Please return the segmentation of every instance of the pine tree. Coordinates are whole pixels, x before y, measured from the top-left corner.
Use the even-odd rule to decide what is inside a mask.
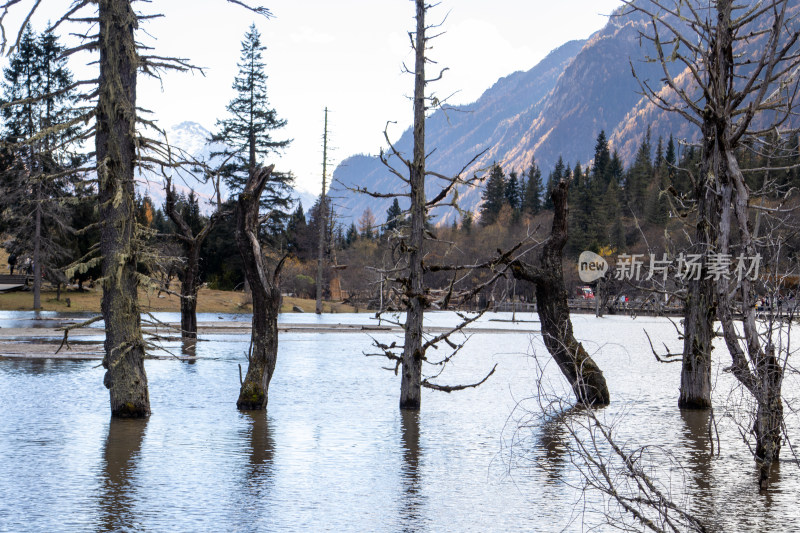
[[[19,256],[30,256],[34,265],[34,308],[40,308],[41,279],[43,271],[52,282],[61,283],[67,280],[57,267],[69,256],[70,212],[68,203],[77,178],[67,170],[80,164],[82,157],[76,155],[75,150],[79,144],[80,129],[76,126],[53,128],[68,121],[76,115],[76,98],[71,74],[63,57],[64,49],[53,34],[47,32],[37,37],[29,24],[24,31],[18,48],[4,71],[3,99],[7,106],[2,109],[4,136],[13,145],[11,157],[4,168],[0,196],[0,209],[8,224],[7,231],[12,237],[11,250]]]
[[[486,187],[482,194],[483,203],[481,207],[480,218],[481,225],[487,226],[496,222],[497,217],[506,201],[505,190],[506,192],[506,180],[502,168],[495,162],[490,170],[490,172]]]
[[[385,227],[385,231],[388,232],[392,231],[398,228],[400,225],[403,212],[400,207],[398,199],[394,197],[393,203],[387,211],[387,217]]]
[[[210,140],[226,145],[225,150],[211,154],[224,159],[233,156],[223,169],[223,177],[228,187],[237,192],[241,190],[248,176],[269,155],[281,152],[292,141],[288,140],[276,140],[272,135],[286,125],[286,120],[278,118],[276,111],[269,106],[267,95],[267,77],[262,55],[266,47],[262,45],[260,34],[253,23],[245,35],[242,45],[238,74],[232,86],[237,95],[227,106],[229,118],[217,121],[218,132]],[[261,201],[269,209],[287,210],[291,204],[290,196],[293,179],[291,173],[272,173]]]
[[[597,138],[595,148],[594,163],[592,169],[592,177],[596,180],[602,180],[604,187],[608,182],[609,177],[608,175],[610,160],[610,154],[607,139],[604,130],[601,130]]]
[[[286,232],[287,250],[292,253],[298,256],[302,256],[310,251],[304,249],[305,234],[307,233],[307,222],[301,201],[294,212],[289,218],[286,228]]]
[[[520,199],[520,184],[518,175],[516,171],[511,171],[505,185],[505,199],[507,204],[514,210],[519,209],[521,204]]]
[[[523,212],[535,215],[541,211],[542,207],[542,201],[543,187],[541,170],[539,168],[534,159],[532,159],[531,164],[527,172],[527,184],[522,202],[522,208]]]

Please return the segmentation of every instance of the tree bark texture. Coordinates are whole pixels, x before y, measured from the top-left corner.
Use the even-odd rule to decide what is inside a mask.
[[[568,235],[567,182],[561,181],[553,187],[552,198],[555,209],[551,234],[543,246],[538,267],[534,267],[517,260],[512,263],[512,272],[516,278],[535,283],[537,311],[540,319],[544,343],[570,384],[579,403],[591,406],[604,406],[610,404],[610,396],[606,381],[600,368],[574,336],[567,301],[568,294],[563,281],[562,254]]]
[[[139,62],[134,37],[137,19],[129,0],[99,0],[100,71],[96,139],[97,167],[102,225],[100,248],[102,256],[103,294],[101,307],[106,329],[104,366],[107,370],[103,382],[109,388],[112,417],[147,417],[150,413],[148,386],[144,366],[145,350],[141,329],[138,299],[137,252],[135,245],[134,186],[136,108],[136,76]]]
[[[260,197],[273,170],[274,164],[266,168],[259,168],[250,175],[242,193],[238,197],[236,208],[236,242],[243,260],[246,278],[249,282],[252,292],[253,308],[251,344],[247,374],[241,386],[237,407],[241,410],[251,410],[266,409],[268,401],[268,387],[276,365],[278,344],[277,320],[280,307],[281,296],[278,278],[282,260],[271,274],[265,263],[264,255],[258,238]]]
[[[711,354],[717,308],[713,280],[706,279],[706,272],[702,271],[700,275],[701,279],[690,279],[687,283],[687,295],[684,314],[684,340],[679,401],[679,407],[685,409],[711,409]],[[706,266],[709,253],[717,241],[716,222],[716,199],[709,182],[709,163],[704,159],[694,190],[697,201],[697,218],[695,236],[697,243],[693,252],[701,256],[701,264]],[[704,151],[713,150],[713,132],[704,132]]]
[[[402,359],[400,409],[420,410],[421,404],[422,362],[424,355],[422,350],[423,332],[423,317],[425,302],[423,278],[423,264],[424,226],[426,215],[425,176],[425,50],[426,43],[425,32],[425,13],[426,9],[424,0],[416,0],[415,69],[413,138],[414,139],[413,160],[410,166],[410,233],[408,243],[409,267],[407,293],[405,335]]]

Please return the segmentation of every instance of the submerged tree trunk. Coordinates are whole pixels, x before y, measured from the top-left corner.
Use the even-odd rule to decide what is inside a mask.
[[[199,289],[198,277],[199,275],[199,246],[192,245],[187,251],[187,264],[181,282],[181,333],[182,339],[197,339],[197,317],[196,313],[197,305],[197,296]]]
[[[699,275],[702,279],[690,279],[687,283],[687,295],[684,314],[684,340],[680,392],[678,404],[681,409],[711,409],[711,352],[713,348],[712,342],[715,336],[713,326],[716,319],[717,308],[713,280],[706,279],[706,274],[703,270]],[[697,216],[696,237],[698,244],[697,254],[701,255],[701,264],[706,265],[709,251],[716,241],[716,232],[713,222],[716,203],[708,187],[707,179],[708,173],[701,170],[701,176],[695,189],[697,204]]]
[[[518,260],[511,263],[515,278],[529,281],[535,283],[537,311],[540,319],[543,338],[546,346],[570,384],[579,403],[592,406],[604,406],[609,404],[610,396],[605,379],[599,367],[588,354],[580,342],[574,337],[567,300],[567,292],[563,281],[562,252],[567,240],[568,216],[567,196],[568,184],[562,180],[553,189],[552,196],[554,207],[554,215],[551,235],[545,243],[540,256],[540,263],[536,268]]]
[[[277,321],[281,298],[278,277],[283,261],[282,259],[273,272],[269,272],[265,263],[265,258],[258,238],[260,197],[273,170],[274,164],[266,168],[259,168],[250,175],[242,193],[238,197],[236,208],[236,242],[243,260],[246,278],[252,290],[253,307],[251,343],[247,373],[240,390],[237,406],[240,410],[266,409],[268,401],[268,387],[277,362],[278,336]]]
[[[135,246],[134,185],[136,106],[136,79],[138,58],[134,36],[137,20],[129,0],[99,0],[100,71],[96,134],[97,167],[102,225],[100,247],[102,256],[103,294],[101,307],[106,329],[104,366],[107,370],[103,382],[110,391],[111,412],[113,417],[147,417],[150,413],[148,386],[144,366],[145,350],[141,329],[138,299],[137,252]]]
[[[425,178],[425,42],[425,15],[426,7],[423,0],[416,0],[415,68],[414,115],[413,136],[414,140],[413,159],[409,168],[410,204],[410,232],[408,240],[409,273],[404,346],[402,357],[400,408],[405,409],[419,410],[421,406],[423,318],[424,307],[423,264],[424,226],[426,215]]]

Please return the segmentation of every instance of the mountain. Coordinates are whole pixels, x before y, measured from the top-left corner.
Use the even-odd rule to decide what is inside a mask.
[[[211,133],[201,125],[190,120],[173,126],[166,130],[167,140],[173,146],[195,160],[208,162],[213,166],[214,162],[211,156],[212,152],[221,150],[221,146],[214,143],[208,143]],[[202,181],[202,174],[188,169],[181,170],[165,169],[164,172],[171,178],[178,193],[188,195],[193,189],[198,199],[202,213],[207,215],[214,211],[216,203],[215,189],[213,183]],[[142,195],[148,194],[156,207],[162,207],[165,201],[164,178],[160,173],[142,169],[136,177],[137,192]],[[305,210],[311,207],[316,200],[316,196],[295,189],[293,196],[294,200],[302,202]],[[230,192],[225,185],[221,184],[223,201],[229,196]]]
[[[640,79],[657,80],[663,77],[658,64],[636,60],[647,55],[639,36],[646,23],[643,17],[628,16],[624,18],[612,17],[605,27],[585,41],[571,41],[554,50],[531,70],[512,74],[499,80],[474,103],[446,113],[438,110],[429,117],[426,127],[428,157],[427,168],[443,174],[455,174],[475,155],[485,151],[466,171],[467,176],[498,161],[505,170],[524,172],[534,158],[546,177],[560,155],[569,163],[580,162],[585,165],[593,156],[596,137],[602,129],[626,164],[632,159],[650,124],[641,118],[652,114],[631,71],[632,62]],[[400,184],[374,156],[357,155],[344,160],[334,172],[334,178],[339,190],[338,207],[355,220],[368,205],[381,223],[389,203],[346,191],[358,185],[379,192],[397,191]],[[662,117],[658,124],[652,124],[653,139],[683,132],[677,125],[678,117]],[[460,190],[459,201],[463,209],[476,210],[480,202],[480,189]],[[411,147],[411,132],[409,128],[396,144],[397,149],[410,159]],[[457,215],[452,209],[438,214],[437,224],[449,223]],[[429,180],[427,186],[429,195],[433,194],[436,184]]]

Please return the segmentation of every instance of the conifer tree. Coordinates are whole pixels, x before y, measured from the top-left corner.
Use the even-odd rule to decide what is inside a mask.
[[[522,211],[534,215],[538,214],[542,208],[542,199],[543,187],[541,171],[536,163],[534,157],[527,172],[527,184],[522,201]]]
[[[506,181],[504,173],[501,167],[495,162],[490,170],[489,175],[485,189],[482,194],[483,203],[481,207],[480,218],[481,224],[485,226],[493,224],[496,220],[503,206],[506,202]]]
[[[505,199],[507,204],[514,210],[520,209],[520,184],[518,174],[517,172],[512,170],[510,173],[505,185]]]
[[[400,225],[403,211],[400,207],[398,199],[394,198],[391,206],[387,211],[387,216],[385,228],[386,233],[387,232],[397,229]]]
[[[71,231],[69,201],[76,177],[68,171],[78,166],[82,158],[74,153],[81,130],[76,126],[53,128],[67,122],[76,115],[76,97],[71,74],[62,55],[64,50],[52,33],[46,32],[37,36],[29,24],[24,30],[18,47],[4,70],[3,100],[10,104],[2,109],[4,136],[13,146],[13,155],[4,169],[0,189],[0,207],[7,224],[6,232],[12,236],[11,251],[20,257],[27,256],[33,261],[34,289],[34,309],[40,308],[41,276],[45,272],[51,280],[60,283],[66,280],[57,268],[60,261],[69,257],[68,238]]]
[[[232,87],[237,94],[226,107],[229,117],[217,122],[218,131],[211,139],[225,145],[225,150],[211,154],[226,159],[232,156],[231,162],[224,166],[222,174],[228,187],[237,192],[241,190],[248,177],[266,156],[280,152],[290,144],[290,139],[278,140],[274,138],[275,133],[286,125],[286,120],[279,118],[275,109],[271,108],[267,96],[267,77],[262,53],[266,50],[256,26],[252,23],[242,42],[239,70]],[[289,173],[274,172],[269,179],[262,197],[262,204],[269,208],[284,211],[291,206],[290,196],[293,178]]]

